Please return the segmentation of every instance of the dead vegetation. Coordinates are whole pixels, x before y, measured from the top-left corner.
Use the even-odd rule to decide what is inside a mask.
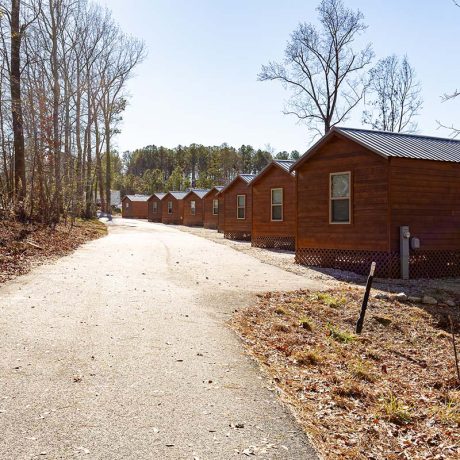
[[[371,299],[362,335],[354,335],[354,329],[359,313],[363,290],[359,288],[349,288],[319,293],[304,291],[289,293],[271,293],[261,296],[255,306],[237,313],[233,323],[252,354],[256,357],[278,385],[284,398],[289,402],[324,457],[330,459],[435,459],[449,459],[460,458],[460,389],[456,374],[448,317],[451,316],[459,333],[460,307],[412,305],[392,301]]]
[[[72,226],[61,223],[53,229],[49,226],[37,224],[25,224],[12,220],[0,220],[0,283],[19,275],[26,273],[35,265],[42,263],[46,260],[68,254],[87,241],[101,237],[107,233],[106,225],[96,220],[79,220]]]

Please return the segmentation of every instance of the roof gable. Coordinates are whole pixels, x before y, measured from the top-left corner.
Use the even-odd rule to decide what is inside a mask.
[[[192,194],[196,195],[199,199],[203,199],[204,197],[209,191],[208,189],[193,189],[195,190],[190,190],[186,195],[187,198],[190,194]]]
[[[163,196],[162,200],[166,198],[168,195],[177,200],[182,200],[187,194],[187,192],[177,191],[169,191]]]
[[[253,185],[266,175],[272,168],[277,168],[289,175],[293,176],[296,174],[290,171],[291,167],[296,163],[292,160],[272,160],[268,165],[264,167],[260,173],[252,180],[251,185]]]
[[[203,198],[207,198],[208,196],[214,192],[216,192],[216,194],[220,193],[223,189],[225,187],[221,186],[215,186],[208,190],[207,192],[203,197]]]
[[[445,138],[380,131],[376,131],[361,129],[334,127],[307,151],[290,169],[295,170],[323,145],[335,135],[339,135],[352,141],[385,158],[397,157],[402,158],[417,159],[434,161],[455,162],[460,162],[460,140]]]
[[[248,184],[257,176],[253,174],[238,174],[235,178],[222,189],[219,193],[223,193],[232,187],[236,182],[241,181],[246,185],[250,185]]]
[[[136,194],[134,195],[125,195],[122,200],[128,199],[133,202],[146,202],[151,197],[148,195],[144,195]]]

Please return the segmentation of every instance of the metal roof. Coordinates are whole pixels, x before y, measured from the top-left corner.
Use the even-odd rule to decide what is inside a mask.
[[[153,194],[160,200],[167,194],[165,193],[160,193],[158,192]]]
[[[131,201],[136,202],[143,202],[147,201],[150,197],[149,195],[144,195],[137,194],[133,195],[125,195],[123,199],[127,198],[128,199]]]
[[[249,184],[256,176],[255,174],[239,174],[239,178],[240,177],[246,182]]]
[[[288,172],[289,172],[291,167],[294,165],[295,161],[291,160],[280,160],[276,159],[272,161],[281,167]]]
[[[235,178],[224,187],[222,189],[219,193],[221,193],[227,189],[234,183],[239,179],[241,179],[249,185],[249,183],[257,176],[253,174],[238,174]]]
[[[198,197],[202,199],[210,190],[208,189],[192,189],[186,194],[188,195],[191,193],[195,193]]]
[[[170,191],[164,195],[163,199],[168,193],[174,197],[174,198],[178,200],[182,200],[187,194],[189,192],[175,191]]]
[[[223,190],[224,187],[222,186],[215,186],[213,187],[209,190],[207,192],[204,197],[205,197],[215,190],[216,190],[218,194],[219,193]]]
[[[324,136],[317,142],[290,168],[294,170],[301,164],[320,146],[335,134],[339,134],[349,139],[386,158],[395,157],[436,161],[453,162],[460,162],[460,140],[419,135],[398,133],[382,131],[375,131],[362,129],[344,128],[335,126]]]

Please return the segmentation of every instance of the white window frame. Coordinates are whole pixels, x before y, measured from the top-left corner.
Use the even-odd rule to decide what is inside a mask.
[[[195,216],[196,214],[196,202],[195,200],[191,200],[190,203],[190,211],[192,216]]]
[[[244,194],[238,194],[236,198],[236,216],[237,220],[245,220],[246,218],[246,195]],[[244,199],[244,204],[243,206],[239,206],[239,197],[243,197]],[[237,212],[241,209],[243,209],[243,217],[239,217],[239,212]]]
[[[129,207],[129,201],[126,201],[125,204],[125,208],[128,209]]]
[[[212,214],[214,215],[218,215],[219,209],[219,200],[217,199],[213,199],[212,206]]]
[[[156,214],[158,211],[158,202],[154,201],[153,200],[152,207],[152,213]]]
[[[270,192],[271,196],[271,221],[274,222],[282,222],[284,219],[284,189],[282,188],[272,188]],[[281,191],[281,204],[274,204],[273,201],[273,192],[275,191]],[[273,216],[273,210],[275,206],[279,206],[281,209],[281,218],[279,219],[274,219]]]
[[[167,206],[167,212],[169,215],[173,214],[173,203],[172,201],[168,201]]]
[[[352,222],[352,178],[351,171],[344,171],[342,172],[330,173],[329,176],[329,224],[334,225],[350,225]],[[348,175],[349,187],[348,197],[344,197],[334,198],[332,195],[332,181],[334,176],[339,176],[342,175]],[[340,200],[348,200],[349,205],[348,208],[348,221],[340,222],[333,221],[332,209],[332,205],[333,201],[337,201]]]

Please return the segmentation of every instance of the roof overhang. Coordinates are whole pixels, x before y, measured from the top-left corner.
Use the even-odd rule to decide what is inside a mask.
[[[388,156],[374,149],[362,142],[356,139],[349,135],[345,132],[336,127],[332,127],[331,130],[320,139],[303,155],[291,166],[290,171],[295,171],[303,164],[313,155],[324,145],[329,142],[332,138],[338,136],[346,139],[365,148],[370,151],[382,157],[387,159]]]
[[[266,175],[271,169],[275,167],[277,168],[286,174],[292,177],[294,177],[291,171],[292,167],[288,170],[282,167],[276,160],[273,160],[261,170],[250,183],[252,185],[253,185]]]

